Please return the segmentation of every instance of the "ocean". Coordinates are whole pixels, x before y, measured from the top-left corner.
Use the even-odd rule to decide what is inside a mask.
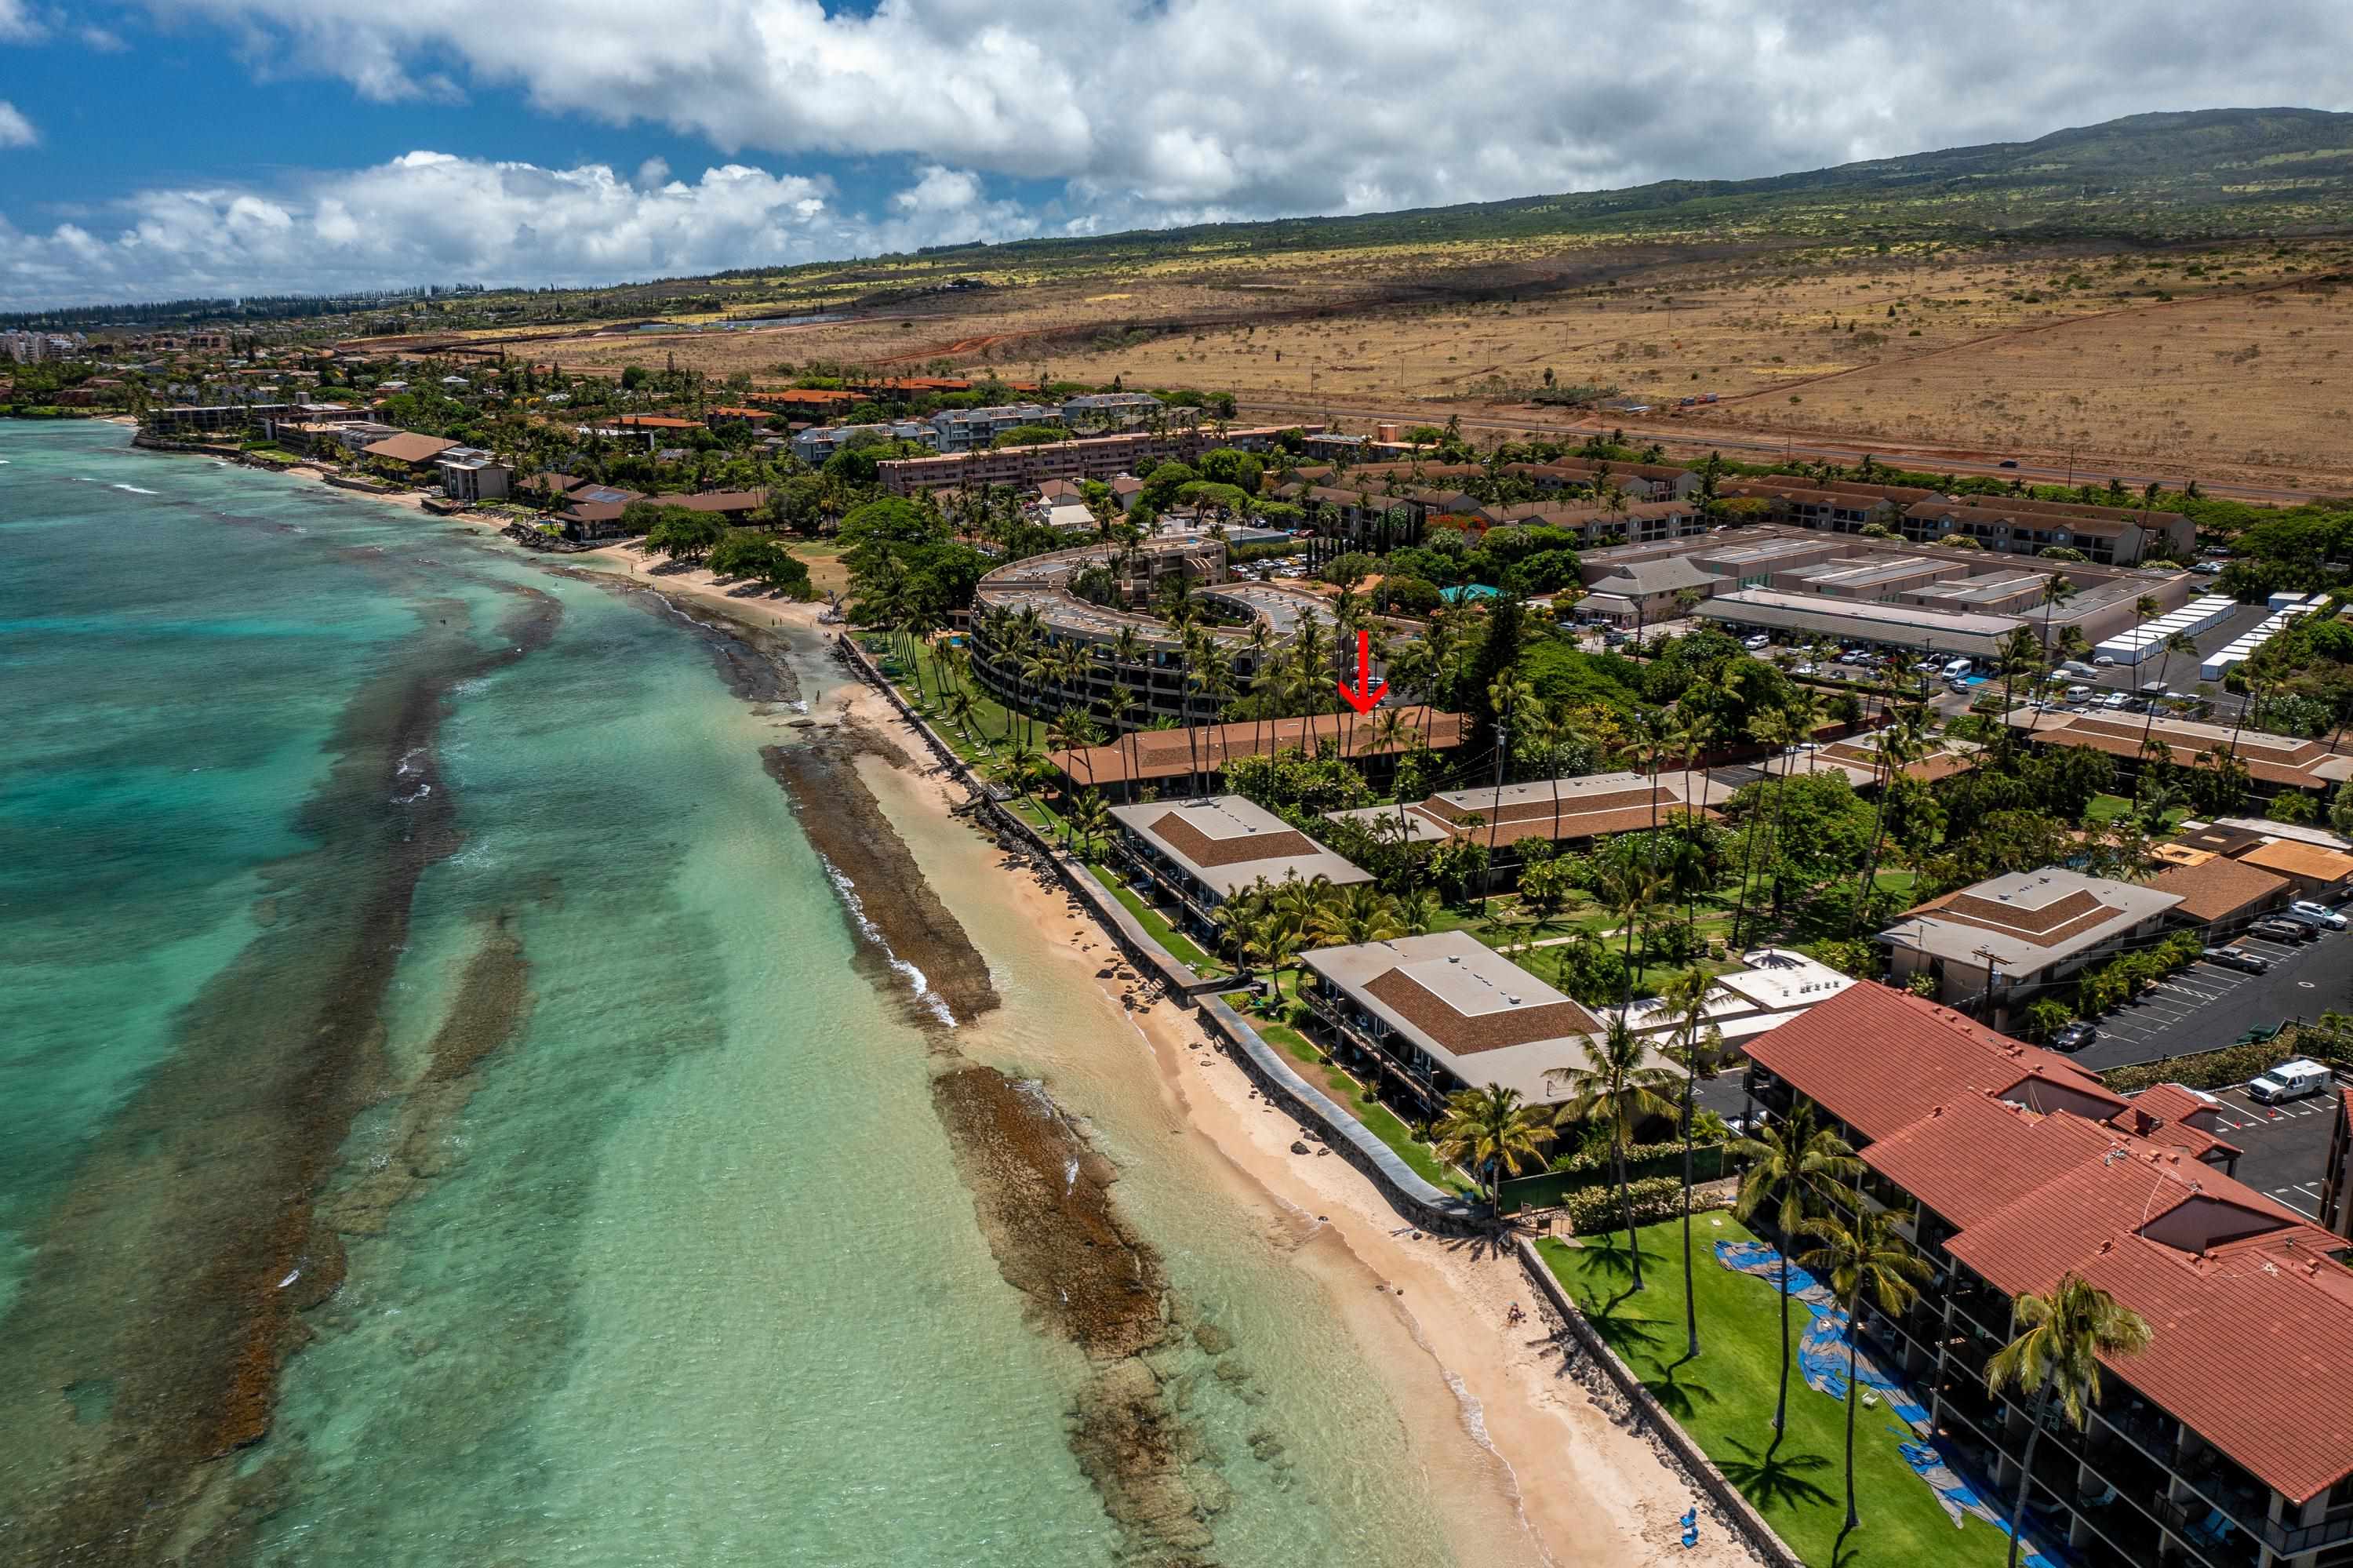
[[[992,856],[961,824],[909,818],[897,825],[985,961],[1001,1005],[949,1031],[910,1009],[905,973],[860,960],[860,933],[761,749],[803,744],[791,721],[843,678],[814,645],[792,655],[799,696],[732,690],[710,636],[654,598],[547,567],[477,532],[281,475],[133,451],[119,426],[0,424],[0,1531],[10,1562],[446,1564],[1444,1564],[1460,1548],[1382,1380],[1299,1251],[1300,1220],[1233,1191],[1172,1128],[1149,1054],[1114,1007],[990,910]],[[1005,1076],[1077,1131],[1192,1330],[1148,1349],[1158,1441],[1192,1510],[1181,1534],[1142,1528],[1087,1446],[1105,1363],[1040,1321],[992,1248],[938,1084],[944,1051]]]

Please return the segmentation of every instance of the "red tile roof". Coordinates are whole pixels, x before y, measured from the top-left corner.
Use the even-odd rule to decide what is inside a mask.
[[[1753,1057],[1862,1133],[1865,1163],[1958,1228],[1944,1250],[2007,1294],[2046,1293],[2071,1271],[2108,1292],[2150,1324],[2148,1350],[2106,1361],[2138,1394],[2161,1406],[2245,1469],[2300,1505],[2353,1473],[2353,1271],[2333,1258],[2346,1243],[2198,1158],[2223,1146],[2196,1122],[2211,1118],[2205,1101],[2178,1086],[2161,1085],[2127,1102],[2105,1092],[2062,1058],[2016,1044],[1918,999],[1867,984],[1852,988],[1751,1044]],[[2261,1378],[2238,1372],[2253,1347],[2265,1365]]]
[[[1870,1144],[1862,1155],[1867,1164],[1912,1195],[1919,1203],[1959,1228],[1975,1224],[2026,1193],[2098,1158],[2121,1141],[2116,1133],[2095,1122],[2070,1115],[2044,1116],[2022,1110],[1986,1092],[1960,1096],[1891,1135]]]
[[[2194,1258],[2140,1236],[2121,1235],[2079,1262],[2076,1272],[2138,1311],[2152,1330],[2147,1350],[2114,1365],[2137,1392],[2189,1425],[2226,1455],[2299,1504],[2331,1487],[2353,1467],[2353,1274],[2317,1255],[2337,1239],[2301,1226],[2291,1235]],[[2262,1376],[2244,1375],[2250,1352],[2260,1347]]]
[[[1940,1106],[1990,1090],[2040,1110],[2073,1108],[2098,1120],[2126,1103],[2063,1056],[2006,1037],[1953,1011],[1878,984],[1856,985],[1747,1044],[1750,1056],[1867,1139],[1884,1139]]]

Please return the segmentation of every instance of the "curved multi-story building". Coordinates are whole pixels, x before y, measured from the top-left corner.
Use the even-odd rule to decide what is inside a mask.
[[[1166,716],[1185,725],[1216,723],[1225,704],[1248,691],[1261,673],[1256,627],[1267,629],[1266,649],[1291,644],[1311,621],[1328,638],[1337,631],[1333,605],[1313,592],[1268,583],[1225,581],[1225,545],[1204,536],[1153,541],[1131,549],[1098,545],[1026,558],[989,572],[978,584],[972,620],[973,670],[984,685],[1008,705],[1043,714],[1075,705],[1110,718],[1113,690],[1124,686],[1132,699],[1125,723],[1134,728]],[[1070,591],[1071,578],[1089,567],[1104,567],[1147,601],[1168,576],[1181,572],[1193,582],[1193,597],[1236,623],[1203,625],[1227,655],[1231,690],[1188,690],[1182,638],[1157,616],[1094,604]],[[1090,653],[1076,674],[1025,670],[1036,652],[1074,648]],[[1132,657],[1120,654],[1123,634],[1131,634]],[[1005,617],[1019,641],[1008,645]]]

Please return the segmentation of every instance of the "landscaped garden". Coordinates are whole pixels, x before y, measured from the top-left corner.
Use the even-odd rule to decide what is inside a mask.
[[[1727,1213],[1704,1213],[1694,1217],[1694,1283],[1702,1347],[1698,1359],[1685,1361],[1685,1302],[1679,1221],[1640,1229],[1644,1289],[1630,1294],[1630,1261],[1623,1233],[1588,1236],[1576,1245],[1546,1238],[1535,1244],[1546,1264],[1604,1340],[1788,1544],[1816,1568],[1913,1568],[1921,1564],[1999,1568],[2009,1543],[2002,1531],[1973,1516],[1956,1523],[1898,1447],[1918,1436],[1883,1403],[1857,1412],[1855,1462],[1860,1526],[1842,1540],[1844,1405],[1791,1374],[1787,1432],[1776,1449],[1771,1426],[1780,1366],[1779,1316],[1772,1284],[1719,1265],[1714,1250],[1716,1242],[1755,1242],[1754,1234]],[[1798,1308],[1790,1315],[1792,1357],[1810,1316]]]

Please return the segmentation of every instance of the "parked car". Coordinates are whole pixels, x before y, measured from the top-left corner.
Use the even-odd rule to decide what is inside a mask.
[[[2060,1052],[2072,1054],[2093,1043],[2098,1036],[2097,1026],[2088,1022],[2078,1020],[2064,1026],[2052,1036],[2050,1047]]]
[[[2316,927],[2306,922],[2275,917],[2257,920],[2248,927],[2249,934],[2271,941],[2290,944],[2298,944],[2317,939],[2319,933]]]
[[[2131,699],[2124,693],[2110,693],[2100,700],[2099,705],[2107,710],[2118,710],[2126,708],[2130,703]]]
[[[2291,904],[2282,912],[2283,917],[2299,920],[2333,931],[2342,931],[2348,928],[2348,921],[2347,916],[2318,903],[2299,900]]]
[[[2211,560],[2197,562],[2191,568],[2193,572],[2202,575],[2218,575],[2222,568],[2222,563]]]
[[[2200,953],[2203,960],[2223,967],[2256,975],[2266,974],[2272,966],[2270,959],[2262,955],[2233,947],[2209,947]]]
[[[2093,694],[2092,688],[2079,683],[2067,687],[2063,694],[2067,701],[2079,704],[2087,701]]]
[[[2297,1059],[2276,1066],[2249,1082],[2244,1089],[2249,1098],[2262,1104],[2270,1105],[2303,1097],[2325,1090],[2333,1083],[2332,1075],[2326,1067],[2308,1059]]]
[[[1769,637],[1762,633],[1753,635],[1744,641],[1743,647],[1751,652],[1760,651],[1769,646]]]
[[[2098,668],[2111,668],[2116,666],[2116,661],[2114,656],[2103,653],[2095,655],[2093,661],[2094,665]]]

